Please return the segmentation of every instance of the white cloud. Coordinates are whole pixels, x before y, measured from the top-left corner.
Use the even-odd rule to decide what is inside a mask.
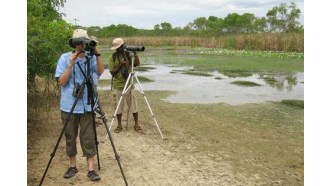
[[[259,17],[265,16],[268,10],[275,6],[277,6],[281,3],[288,3],[295,2],[302,12],[300,21],[303,22],[304,11],[303,0],[238,0],[234,1],[230,0],[169,0],[165,1],[145,0],[144,1],[138,0],[110,0],[97,0],[93,1],[89,0],[68,0],[60,11],[66,13],[67,17],[63,18],[69,22],[74,23],[74,19],[78,19],[77,24],[85,26],[108,26],[112,24],[125,24],[139,28],[151,29],[155,25],[164,22],[168,22],[175,26],[184,27],[190,22],[199,17],[208,17],[210,16],[225,17],[230,13],[236,12],[240,14],[245,13],[251,13]]]

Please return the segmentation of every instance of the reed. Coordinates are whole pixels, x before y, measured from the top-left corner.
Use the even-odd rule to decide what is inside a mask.
[[[183,36],[160,36],[162,37],[148,36],[124,37],[124,40],[129,44],[151,46],[188,46],[195,47],[216,48],[220,48],[240,50],[250,50],[273,51],[302,52],[304,52],[304,33],[260,33],[256,34],[249,34],[229,35],[225,35],[214,37],[205,37]],[[114,38],[100,38],[99,40],[101,45],[110,49],[111,43]]]

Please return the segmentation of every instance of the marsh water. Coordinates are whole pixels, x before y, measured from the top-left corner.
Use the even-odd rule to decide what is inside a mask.
[[[286,99],[295,99],[304,100],[304,72],[296,73],[257,73],[241,76],[228,76],[216,71],[207,73],[211,76],[190,75],[183,72],[189,71],[192,67],[187,67],[168,65],[153,64],[151,65],[143,65],[149,69],[146,71],[135,71],[138,78],[142,76],[152,80],[152,82],[141,82],[141,86],[143,90],[166,90],[175,91],[176,93],[166,98],[165,100],[172,103],[198,103],[202,104],[225,103],[233,105],[237,105],[249,103],[257,103],[271,101],[280,101]],[[246,81],[258,84],[260,86],[241,86],[232,83],[236,81]],[[112,79],[109,70],[105,70],[100,79]],[[105,90],[109,90],[111,86],[101,86],[98,88]]]

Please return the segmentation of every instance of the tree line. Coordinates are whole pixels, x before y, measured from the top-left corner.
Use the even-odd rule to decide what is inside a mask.
[[[301,32],[304,30],[303,26],[299,22],[301,11],[293,1],[291,4],[282,3],[268,11],[265,17],[258,17],[251,13],[237,14],[239,13],[231,13],[223,18],[214,16],[204,17],[200,17],[190,22],[184,27],[173,27],[169,21],[154,25],[154,28],[150,30],[144,29],[138,29],[125,24],[112,25],[103,27],[95,26],[85,27],[90,34],[103,38],[121,35],[119,36],[217,36],[227,34],[261,33],[270,32],[282,33]],[[75,26],[79,28],[83,26]]]

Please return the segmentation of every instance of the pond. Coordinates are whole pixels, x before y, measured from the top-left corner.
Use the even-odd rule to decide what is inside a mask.
[[[153,64],[151,65],[144,65],[144,67],[148,67],[148,71],[135,71],[137,77],[142,76],[154,81],[151,82],[141,82],[142,90],[165,90],[176,91],[176,94],[169,96],[164,100],[173,103],[193,103],[204,104],[225,103],[233,105],[237,105],[249,103],[258,103],[270,101],[280,101],[284,99],[295,99],[304,100],[304,73],[252,73],[243,77],[226,75],[216,71],[207,73],[210,76],[203,76],[187,74],[186,71],[192,70],[191,67],[160,64]],[[252,82],[259,85],[257,86],[241,86],[233,83],[233,82],[242,81]],[[108,69],[101,75],[100,79],[112,79]],[[110,90],[111,86],[99,86],[99,89],[106,90]]]

